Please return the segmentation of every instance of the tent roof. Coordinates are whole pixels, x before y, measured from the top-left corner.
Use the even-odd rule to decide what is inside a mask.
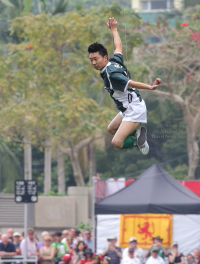
[[[180,214],[200,214],[200,197],[186,187],[182,185],[162,168],[158,165],[154,164],[143,173],[142,173],[138,179],[128,186],[124,188],[116,193],[110,196],[105,198],[99,202],[95,204],[95,214],[130,214],[153,213]]]

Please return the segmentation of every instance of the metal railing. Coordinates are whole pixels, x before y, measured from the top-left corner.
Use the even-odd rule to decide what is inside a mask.
[[[10,257],[12,256],[6,257],[0,257],[0,263],[33,263],[37,264],[38,262],[38,257],[36,256],[32,256],[25,258],[26,257],[22,255],[18,256],[20,255],[16,256]]]

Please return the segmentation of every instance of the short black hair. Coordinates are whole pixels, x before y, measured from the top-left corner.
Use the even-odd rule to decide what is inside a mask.
[[[62,233],[61,232],[57,232],[56,231],[55,236],[61,237],[62,235]]]
[[[99,54],[103,57],[107,55],[108,57],[108,52],[106,48],[101,44],[96,42],[96,43],[91,44],[88,48],[88,52],[89,54],[92,53],[99,52]]]

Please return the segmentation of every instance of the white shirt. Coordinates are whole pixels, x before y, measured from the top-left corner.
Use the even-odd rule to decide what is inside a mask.
[[[67,239],[65,238],[64,238],[60,241],[63,243],[67,243]]]
[[[30,257],[31,255],[35,255],[37,252],[37,241],[35,240],[32,242],[28,237],[26,238],[27,244],[27,256]],[[21,255],[25,255],[25,239],[23,239],[20,244]]]
[[[135,258],[139,258],[141,262],[143,262],[144,254],[144,253],[143,249],[136,247],[136,249],[134,251],[134,256]],[[129,257],[129,253],[128,255],[129,246],[128,248],[125,248],[123,252],[123,257],[122,255],[123,259]]]
[[[153,258],[151,255],[146,262],[146,264],[165,264],[165,262],[162,257],[158,256],[156,257],[158,258]]]
[[[129,256],[122,259],[122,264],[141,264],[141,263],[140,259],[135,257],[134,258],[130,258]]]

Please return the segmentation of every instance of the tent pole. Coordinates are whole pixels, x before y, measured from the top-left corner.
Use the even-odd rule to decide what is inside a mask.
[[[93,225],[93,230],[92,232],[93,236],[92,243],[93,241],[92,247],[93,245],[93,253],[96,253],[96,227],[95,214],[95,210],[96,194],[96,176],[93,176],[93,217],[92,221]]]

